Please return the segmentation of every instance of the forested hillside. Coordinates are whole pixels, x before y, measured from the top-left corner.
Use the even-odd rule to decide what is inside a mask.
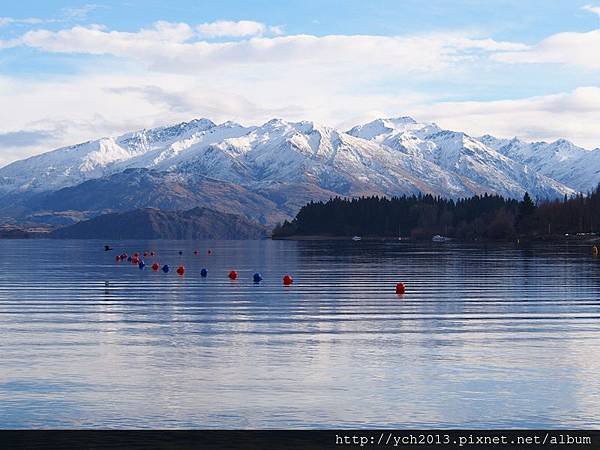
[[[428,195],[416,195],[387,198],[378,196],[347,199],[337,197],[325,202],[311,202],[302,208],[292,222],[286,222],[276,228],[273,234],[275,238],[294,236],[354,236],[411,237],[415,239],[428,239],[437,234],[463,239],[509,239],[519,236],[537,237],[563,235],[567,233],[594,232],[600,227],[600,189],[596,188],[592,193],[559,200],[534,203],[528,194],[520,201],[496,195],[485,195],[456,200]]]

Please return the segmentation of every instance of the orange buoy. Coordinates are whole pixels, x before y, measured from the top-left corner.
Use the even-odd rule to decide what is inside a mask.
[[[182,265],[180,265],[177,270],[177,274],[179,275],[183,275],[185,272],[185,267]]]
[[[293,279],[290,275],[286,274],[283,278],[283,284],[287,286],[291,285],[293,283]]]
[[[158,271],[160,267],[158,263],[156,262],[154,262],[151,267],[153,271]]]
[[[404,283],[397,283],[395,288],[396,294],[401,295],[405,293],[406,289]]]
[[[228,275],[228,277],[232,280],[236,280],[238,275],[238,274],[235,270],[231,270]]]

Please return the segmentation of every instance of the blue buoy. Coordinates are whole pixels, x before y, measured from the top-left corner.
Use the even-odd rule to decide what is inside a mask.
[[[146,265],[144,261],[142,261],[144,260],[140,261],[138,265],[140,270],[143,270],[145,266]]]
[[[169,265],[165,265],[162,267],[162,271],[165,273],[168,273],[170,269]]]
[[[254,273],[253,278],[254,283],[260,283],[262,281],[262,277],[260,273]]]
[[[208,272],[206,268],[202,268],[200,272],[201,277],[207,277]]]
[[[127,259],[128,262],[131,262],[132,261],[132,257],[130,255]]]

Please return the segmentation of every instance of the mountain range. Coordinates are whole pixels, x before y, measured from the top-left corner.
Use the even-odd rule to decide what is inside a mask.
[[[444,129],[432,123],[420,123],[409,117],[376,120],[342,131],[307,121],[295,122],[274,119],[259,126],[248,127],[232,122],[216,124],[205,118],[175,125],[131,132],[117,137],[108,137],[50,151],[0,168],[0,223],[66,225],[103,214],[145,208],[180,210],[202,207],[240,215],[268,226],[293,216],[301,206],[312,200],[323,200],[334,196],[393,195],[424,193],[454,198],[489,192],[519,199],[527,192],[537,199],[558,198],[592,190],[600,180],[600,149],[587,150],[564,140],[531,143],[516,139],[502,139],[487,135],[479,137]]]

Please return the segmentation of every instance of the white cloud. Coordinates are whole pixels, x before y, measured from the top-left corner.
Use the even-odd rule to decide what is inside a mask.
[[[78,7],[74,7],[64,8],[61,10],[64,20],[69,21],[79,21],[84,20],[94,11],[102,7],[97,4],[85,4]]]
[[[600,58],[598,58],[598,50],[600,47],[600,29],[587,32],[566,32],[553,35],[543,40],[536,45],[526,50],[518,51],[512,51],[493,55],[492,58],[500,62],[510,63],[531,64],[547,63],[575,65],[591,69],[600,69]]]
[[[282,30],[281,27],[273,26],[268,26],[263,23],[248,20],[234,21],[224,21],[222,20],[209,23],[204,23],[197,26],[197,30],[202,37],[210,38],[223,37],[237,37],[260,36],[268,33],[275,34],[282,34]]]
[[[384,66],[391,67],[403,73],[437,71],[459,62],[475,60],[492,52],[526,49],[524,44],[473,38],[457,33],[440,33],[424,35],[395,37],[367,35],[329,35],[325,36],[297,35],[270,37],[255,37],[241,41],[211,42],[194,39],[193,28],[183,23],[158,22],[151,28],[133,32],[110,31],[97,26],[79,26],[58,31],[40,30],[31,31],[21,36],[21,44],[45,51],[60,53],[106,54],[141,62],[151,69],[176,73],[188,72],[195,73],[199,70],[207,70],[233,64],[259,65],[270,64],[311,64],[334,66],[338,64],[348,64],[354,67]]]
[[[413,109],[413,113],[423,120],[436,121],[442,126],[457,130],[466,131],[475,136],[487,133],[506,138],[517,136],[526,140],[555,140],[561,138],[567,138],[579,145],[589,148],[600,148],[600,134],[596,125],[600,122],[600,87],[581,87],[570,92],[512,100],[453,102],[445,102],[419,106]]]
[[[72,22],[77,22],[85,20],[92,11],[93,11],[102,7],[96,4],[86,4],[79,7],[73,8],[62,8],[60,17],[54,18],[44,18],[30,17],[21,19],[10,17],[0,17],[0,27],[11,25],[36,25],[53,23]]]
[[[18,19],[10,17],[0,17],[0,27],[8,25],[17,24],[25,24],[34,25],[44,23],[44,20],[39,18],[31,17],[22,19]]]
[[[585,5],[581,8],[581,9],[595,14],[599,16],[600,16],[600,6],[596,6],[589,4]]]

